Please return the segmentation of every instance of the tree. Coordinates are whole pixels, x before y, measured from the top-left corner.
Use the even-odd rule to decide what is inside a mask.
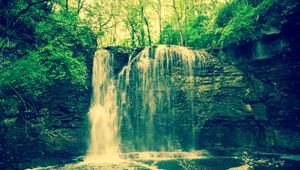
[[[139,46],[152,45],[152,39],[151,34],[149,21],[146,15],[146,4],[145,6],[146,1],[142,0],[135,1],[133,0],[132,1],[125,3],[122,4],[124,11],[125,15],[124,22],[130,35],[131,39],[131,45],[134,47]],[[147,30],[147,35],[146,33]],[[146,42],[147,39],[147,44]]]
[[[77,13],[79,14],[84,5],[84,4],[86,0],[77,0]]]
[[[161,0],[156,0],[158,1],[157,5],[158,3],[157,8],[158,19],[159,27],[159,41],[161,39],[162,25],[162,19],[163,21],[162,16],[162,5]]]
[[[141,18],[142,16],[145,26],[146,24],[148,39],[148,45],[152,46],[150,45],[152,45],[151,34],[150,29],[149,22],[145,14],[145,1],[143,0],[139,0],[140,10]]]
[[[68,13],[69,5],[69,0],[66,0],[65,2],[66,6],[66,10]]]
[[[176,1],[174,0],[172,0],[172,5],[175,15],[177,22],[179,32],[180,36],[180,45],[184,45],[183,29],[182,28],[182,14],[181,16],[177,8]]]
[[[110,40],[112,36],[108,33],[111,33],[113,28],[115,27],[118,21],[116,18],[117,18],[118,14],[118,7],[114,0],[99,0],[93,4],[88,7],[86,20],[91,24],[95,33],[96,34],[99,41],[99,45],[102,46],[108,45],[112,42]]]

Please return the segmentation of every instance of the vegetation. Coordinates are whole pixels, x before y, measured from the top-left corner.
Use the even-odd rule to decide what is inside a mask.
[[[295,10],[298,3],[294,1],[289,1],[267,0],[263,1],[259,0],[253,1],[242,0],[242,1],[233,0],[225,3],[217,3],[213,1],[209,4],[202,4],[196,8],[196,15],[191,16],[187,13],[184,18],[189,18],[189,20],[184,22],[183,28],[185,28],[183,32],[186,38],[186,45],[198,48],[222,48],[232,44],[237,44],[257,39],[271,31],[278,32],[287,21],[287,17]],[[163,29],[161,43],[183,44],[178,40],[173,39],[174,34],[179,35],[178,33],[179,29],[171,29],[172,21]],[[194,7],[190,5],[189,9]],[[206,14],[210,12],[210,15]]]
[[[81,18],[89,22],[98,39],[99,46],[113,46],[120,45],[132,47],[141,47],[156,44],[172,44],[195,47],[196,48],[222,48],[232,44],[237,44],[257,39],[271,32],[278,32],[287,21],[290,14],[294,12],[299,3],[295,0],[290,1],[286,0],[282,1],[276,0],[211,0],[203,1],[181,0],[168,0],[164,1],[158,0],[130,0],[126,1],[108,0],[97,0],[85,5],[81,11]]]
[[[185,0],[70,0],[0,0],[0,118],[0,126],[8,128],[20,118],[26,125],[26,130],[28,124],[33,127],[47,126],[44,119],[53,119],[53,99],[57,99],[60,88],[75,88],[80,91],[88,90],[90,84],[88,66],[97,47],[116,46],[128,46],[134,48],[162,44],[170,44],[209,49],[218,48],[223,48],[259,39],[265,35],[272,34],[278,34],[282,31],[299,4],[298,0],[209,0],[203,1]],[[54,132],[58,132],[51,129],[44,130],[51,136],[55,136]],[[66,110],[62,107],[57,109]]]
[[[26,125],[33,127],[38,126],[45,126],[44,119],[48,117],[53,103],[49,102],[58,94],[52,90],[65,86],[69,88],[74,87],[81,89],[87,89],[88,84],[86,58],[93,55],[96,47],[94,36],[88,23],[80,19],[78,11],[81,6],[77,8],[65,7],[65,1],[35,0],[14,0],[10,1],[1,1],[0,22],[0,33],[1,31],[0,42],[0,108],[1,118],[18,117],[25,121]],[[8,119],[4,119],[4,125],[10,125],[6,123]]]

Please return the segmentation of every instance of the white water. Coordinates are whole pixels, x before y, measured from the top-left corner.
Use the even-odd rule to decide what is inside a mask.
[[[185,85],[182,90],[187,92],[187,99],[186,103],[189,103],[189,110],[186,114],[193,120],[194,114],[194,96],[192,88],[194,87],[194,74],[196,69],[203,67],[208,52],[191,50],[185,47],[160,45],[153,48],[146,48],[137,56],[130,59],[128,65],[123,68],[119,75],[117,88],[119,92],[119,111],[123,128],[128,134],[123,141],[128,142],[121,148],[128,152],[141,151],[171,151],[180,150],[181,146],[178,141],[181,140],[176,133],[175,129],[179,122],[174,122],[173,108],[174,98],[174,83],[181,79],[186,77]],[[195,132],[193,127],[188,127],[190,139],[188,139],[190,144],[189,149],[193,149],[195,138],[194,136]],[[192,120],[189,123],[192,124]]]
[[[91,130],[90,143],[87,156],[85,158],[85,162],[113,161],[119,159],[119,146],[118,127],[117,100],[115,83],[113,78],[113,74],[111,68],[111,63],[113,60],[108,51],[104,50],[100,50],[95,53],[93,64],[92,87],[93,85],[93,96],[90,108],[88,114],[91,126]]]
[[[68,164],[61,166],[55,166],[41,167],[30,169],[31,170],[47,170],[51,169],[56,170],[83,170],[81,169],[90,170],[119,170],[123,169],[130,170],[161,170],[157,164],[161,161],[175,161],[180,164],[185,162],[189,164],[194,160],[201,159],[206,159],[212,156],[206,150],[199,150],[201,151],[187,152],[141,152],[121,153],[120,156],[123,160],[113,161],[104,161],[100,160],[92,162],[86,162],[86,161],[73,164]],[[182,169],[196,169],[196,167],[190,168],[185,168],[184,165]]]
[[[88,115],[90,120],[91,130],[90,143],[87,156],[85,158],[85,162],[111,162],[116,160],[120,161],[121,145],[124,152],[149,151],[180,151],[182,147],[179,143],[180,138],[175,131],[177,124],[173,118],[172,101],[174,94],[172,90],[174,82],[173,72],[180,72],[179,75],[186,78],[187,92],[189,112],[185,113],[189,118],[193,119],[194,115],[193,92],[192,88],[194,85],[194,74],[195,68],[202,68],[201,66],[204,62],[207,53],[203,51],[198,51],[190,50],[184,47],[174,46],[159,46],[155,48],[145,48],[138,56],[129,59],[129,63],[121,72],[117,80],[115,80],[112,70],[113,58],[107,50],[100,50],[96,52],[94,57],[92,82],[93,88],[93,97]],[[193,150],[194,136],[195,132],[192,124],[185,128],[190,132],[187,139],[189,142],[189,149]],[[122,134],[122,146],[119,138],[118,131],[123,132],[125,127],[125,134]],[[121,126],[117,126],[119,118]],[[122,126],[125,120],[126,126]]]

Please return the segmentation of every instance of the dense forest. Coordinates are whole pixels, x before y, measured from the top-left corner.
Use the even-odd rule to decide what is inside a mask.
[[[280,43],[280,54],[287,54],[299,51],[294,42],[299,41],[299,2],[294,0],[167,0],[40,0],[0,0],[0,95],[1,139],[0,150],[5,150],[1,155],[1,165],[22,160],[18,154],[19,150],[7,149],[24,141],[25,144],[19,147],[27,148],[24,154],[40,155],[55,154],[63,148],[57,148],[55,142],[72,142],[73,136],[69,132],[64,130],[61,124],[55,125],[49,123],[57,110],[69,112],[62,103],[66,100],[62,96],[69,91],[77,91],[78,95],[85,93],[90,97],[89,91],[91,87],[91,69],[93,55],[97,48],[112,46],[121,46],[133,49],[164,44],[185,46],[194,49],[205,49],[212,53],[218,50],[226,49],[238,46],[261,39],[266,36],[281,35],[292,43]],[[39,147],[43,148],[45,141],[53,141],[49,150],[42,150],[30,151],[31,147],[38,143]],[[86,108],[81,112],[87,112]]]

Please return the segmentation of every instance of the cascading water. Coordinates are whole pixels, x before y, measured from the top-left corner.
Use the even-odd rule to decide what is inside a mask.
[[[129,61],[128,65],[123,68],[118,77],[118,87],[117,85],[119,99],[118,100],[119,112],[121,115],[122,150],[126,152],[139,151],[172,151],[180,149],[191,150],[194,148],[195,134],[195,129],[193,125],[195,115],[193,90],[194,86],[194,77],[195,71],[200,71],[205,63],[205,59],[208,54],[204,51],[194,51],[184,47],[174,46],[162,46],[146,48],[140,54]],[[175,114],[176,110],[172,109],[174,105],[180,105],[179,100],[184,100],[184,107],[189,109],[189,113],[182,113],[182,118]],[[185,84],[175,86],[179,79]],[[184,136],[181,134],[189,134]]]
[[[104,50],[100,50],[95,53],[93,64],[93,73],[92,77],[93,93],[92,100],[88,115],[90,120],[91,126],[91,135],[89,149],[85,161],[90,162],[94,162],[108,160],[114,160],[119,158],[119,150],[118,127],[117,100],[115,82],[113,78],[113,74],[111,70],[111,63],[113,60],[108,51]]]
[[[116,79],[112,71],[113,58],[108,51],[102,50],[97,51],[94,57],[93,74],[93,94],[90,109],[88,114],[90,119],[91,127],[91,136],[89,149],[84,161],[77,164],[68,164],[61,168],[51,167],[51,169],[151,169],[155,170],[160,169],[199,169],[199,167],[206,167],[206,162],[211,156],[208,151],[199,150],[194,152],[194,142],[200,139],[196,139],[197,129],[197,106],[199,109],[199,104],[195,104],[198,94],[193,92],[198,90],[196,84],[203,79],[196,79],[203,72],[200,70],[212,63],[206,59],[210,58],[205,51],[196,51],[190,50],[184,47],[172,46],[156,46],[158,47],[145,48],[139,55],[130,57],[127,67],[126,65]],[[229,161],[236,161],[235,165],[241,165],[242,161],[232,159]],[[227,163],[227,158],[220,164]],[[217,164],[216,169],[220,169]]]
[[[128,65],[123,68],[116,81],[112,71],[112,64],[113,58],[108,51],[102,50],[97,51],[94,58],[93,73],[93,96],[90,110],[88,114],[91,122],[91,136],[89,149],[85,161],[93,161],[111,159],[115,159],[119,157],[119,145],[124,152],[147,151],[173,151],[182,149],[189,150],[193,149],[195,138],[195,131],[193,121],[195,115],[193,87],[194,87],[194,76],[195,72],[203,67],[207,53],[203,51],[196,51],[190,50],[184,47],[174,46],[160,46],[156,47],[146,48],[138,55],[130,59]],[[186,116],[176,117],[173,107],[176,103],[178,97],[185,101],[184,108],[189,107],[189,113],[181,113]],[[175,86],[179,79],[184,82],[185,86]],[[121,146],[118,135],[118,130],[120,130],[122,139]],[[183,96],[178,96],[178,91],[184,91]],[[188,135],[182,136],[181,131]],[[120,122],[118,128],[118,118]]]

